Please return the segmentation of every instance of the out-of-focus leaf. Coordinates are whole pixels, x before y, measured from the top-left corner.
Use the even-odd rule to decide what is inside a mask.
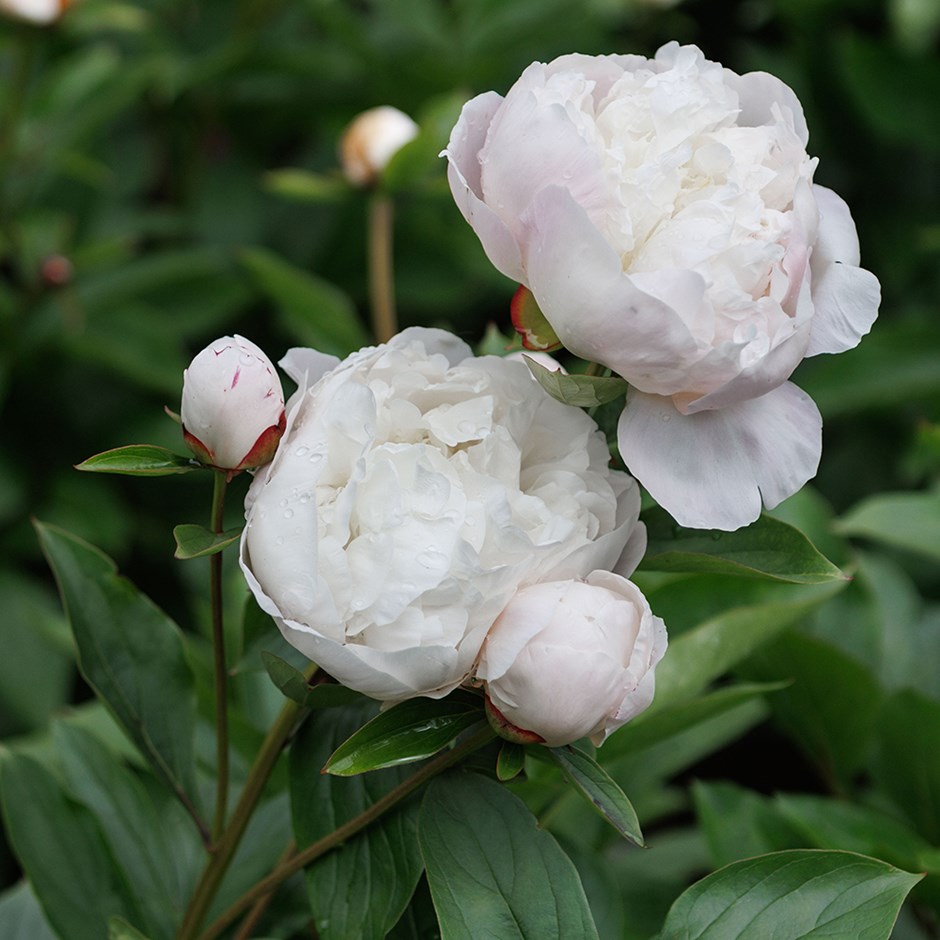
[[[828,643],[795,631],[786,634],[757,652],[740,670],[747,678],[766,681],[791,680],[791,684],[770,698],[769,704],[776,719],[795,739],[828,779],[847,786],[870,751],[882,695],[878,682],[865,666]]]
[[[595,407],[614,400],[624,394],[627,389],[627,383],[618,377],[589,376],[581,374],[569,375],[547,368],[529,356],[524,356],[531,373],[539,383],[552,397],[565,404],[580,407]]]
[[[43,550],[56,577],[77,644],[81,671],[150,763],[158,775],[195,817],[197,810],[194,755],[196,706],[194,678],[185,657],[182,637],[177,626],[127,580],[118,575],[113,561],[89,544],[56,527],[36,523]]]
[[[149,938],[122,919],[123,918],[113,917],[108,921],[108,940],[151,940]]]
[[[293,331],[300,341],[325,353],[343,356],[369,343],[369,338],[359,319],[352,302],[340,289],[309,272],[296,268],[273,253],[263,248],[244,248],[239,255],[242,264],[261,292],[274,302],[287,327]]]
[[[49,921],[56,933],[71,940],[98,940],[107,935],[107,919],[115,914],[136,922],[141,916],[134,898],[91,813],[69,799],[51,772],[30,758],[6,753],[0,761],[0,790],[6,824],[13,846]]]
[[[887,940],[906,895],[922,876],[903,872],[883,862],[848,852],[790,850],[736,862],[714,873],[687,889],[672,906],[660,936],[661,940],[764,940],[771,935],[778,940],[825,937],[864,937],[873,940]]]
[[[898,692],[884,704],[879,717],[878,746],[873,772],[877,782],[899,808],[917,827],[919,832],[932,843],[940,842],[940,703],[913,691]]]
[[[215,533],[201,525],[193,524],[182,524],[174,527],[173,532],[177,547],[174,556],[178,559],[185,560],[209,556],[217,553],[239,540],[243,527],[232,529],[219,533]]]
[[[921,553],[936,561],[940,561],[940,489],[929,492],[917,493],[888,493],[872,496],[862,501],[836,523],[838,531],[848,535],[869,538],[894,546]]]
[[[442,935],[452,940],[475,940],[480,937],[557,940],[597,938],[597,931],[575,866],[548,832],[540,829],[524,803],[498,783],[476,774],[454,773],[433,780],[423,798],[419,820],[419,840]]]
[[[608,773],[588,755],[574,747],[570,746],[547,749],[548,753],[578,791],[610,824],[619,834],[638,845],[643,845],[643,838],[635,810],[626,795]]]
[[[416,836],[417,803],[410,802],[383,816],[379,821],[306,868],[307,889],[318,933],[323,940],[382,940],[407,907],[423,868]],[[316,714],[307,721],[291,749],[290,764],[291,809],[296,843],[301,848],[313,843],[362,812],[407,777],[408,768],[391,768],[348,779],[320,773],[331,751],[377,710],[374,702],[363,703]]]
[[[274,654],[263,650],[261,656],[270,678],[286,697],[306,708],[317,709],[336,707],[360,700],[362,696],[358,693],[343,686],[331,683],[324,683],[313,685],[308,683],[303,673]]]
[[[336,749],[324,767],[325,771],[333,775],[349,776],[377,769],[420,760],[431,756],[449,745],[460,733],[485,720],[480,697],[458,691],[443,699],[415,698],[401,703],[383,712],[360,729]]]
[[[765,514],[751,525],[733,532],[705,531],[678,527],[663,509],[654,507],[644,511],[641,517],[647,527],[648,548],[641,564],[642,570],[729,574],[807,584],[846,579],[845,575],[818,551],[804,534],[786,523]]]
[[[267,172],[264,177],[265,188],[277,195],[295,201],[309,203],[334,202],[347,196],[349,192],[349,184],[339,175],[325,175],[297,168],[285,168]]]
[[[48,923],[41,909],[30,884],[26,881],[22,881],[0,894],[0,935],[6,940],[58,940]]]
[[[174,453],[168,449],[154,445],[139,444],[141,445],[126,445],[97,454],[76,465],[76,469],[89,472],[110,473],[135,476],[160,476],[186,473],[203,467],[194,460]]]

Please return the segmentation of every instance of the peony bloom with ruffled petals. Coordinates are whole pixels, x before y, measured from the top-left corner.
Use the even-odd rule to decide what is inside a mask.
[[[490,626],[520,586],[545,579],[578,578],[599,567],[630,573],[645,549],[645,528],[638,521],[639,491],[632,477],[609,469],[606,439],[588,415],[554,401],[533,381],[525,364],[492,357],[476,358],[462,341],[444,331],[413,328],[397,335],[387,344],[355,353],[341,363],[309,350],[292,350],[281,364],[300,387],[288,404],[287,429],[272,463],[256,477],[248,493],[241,551],[242,569],[260,606],[275,618],[286,640],[345,685],[380,700],[395,701],[418,695],[442,697],[468,677]]]
[[[788,85],[765,73],[737,74],[705,58],[698,48],[669,43],[652,59],[636,56],[569,56],[529,66],[504,98],[491,91],[466,104],[445,151],[453,196],[496,268],[529,288],[563,345],[582,357],[605,365],[631,383],[617,435],[624,462],[641,483],[684,526],[735,530],[796,491],[815,474],[821,452],[821,419],[813,401],[787,379],[805,356],[848,350],[872,327],[880,299],[878,280],[859,266],[858,236],[847,206],[836,194],[812,182],[816,163],[806,152],[808,134],[800,103]]]

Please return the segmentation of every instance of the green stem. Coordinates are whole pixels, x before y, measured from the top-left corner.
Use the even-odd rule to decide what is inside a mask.
[[[217,783],[215,813],[212,830],[213,840],[218,841],[224,829],[228,800],[229,766],[227,682],[227,670],[224,632],[222,578],[222,552],[217,552],[210,557],[210,585],[214,663],[214,676],[217,758]],[[210,526],[214,533],[222,533],[225,496],[229,476],[226,471],[215,470]]]
[[[393,203],[389,196],[376,190],[370,195],[368,228],[369,284],[373,332],[378,342],[387,342],[397,331],[397,321],[395,309],[393,270]]]
[[[196,937],[242,837],[277,760],[304,712],[300,705],[287,701],[265,737],[227,827],[216,845],[214,854],[209,860],[195,889],[176,940],[192,940]]]
[[[222,914],[201,934],[199,940],[214,940],[247,908],[279,886],[282,882],[318,858],[344,842],[373,822],[423,784],[453,765],[494,738],[496,733],[487,724],[453,748],[434,759],[358,815],[280,865],[269,875],[258,883]]]

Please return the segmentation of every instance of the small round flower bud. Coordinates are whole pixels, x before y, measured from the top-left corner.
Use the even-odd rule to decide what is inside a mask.
[[[350,123],[341,137],[339,146],[341,166],[347,179],[356,186],[369,186],[376,181],[394,154],[417,136],[418,126],[412,119],[398,109],[388,106],[380,106],[361,113]]]
[[[219,338],[196,356],[184,372],[181,414],[185,442],[201,462],[218,469],[236,471],[263,465],[271,460],[285,428],[285,414],[282,388],[274,366],[259,347],[240,336]]]
[[[70,4],[70,0],[0,0],[0,11],[14,18],[41,25],[48,25],[58,20]]]
[[[520,742],[541,741],[553,748],[587,737],[599,746],[609,734],[651,705],[654,691],[654,669],[666,650],[667,636],[663,620],[653,615],[644,596],[630,581],[609,571],[593,571],[586,579],[535,583],[518,591],[489,630],[476,669],[476,679],[484,683],[489,721],[499,735]]]

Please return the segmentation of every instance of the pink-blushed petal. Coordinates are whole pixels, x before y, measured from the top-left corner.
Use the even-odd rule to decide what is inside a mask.
[[[839,196],[827,188],[817,185],[813,187],[820,216],[818,235],[811,260],[813,279],[812,295],[815,311],[807,356],[825,353],[839,353],[855,347],[863,336],[869,332],[876,318],[880,301],[880,284],[874,274],[858,266],[860,258],[857,232],[848,207]]]
[[[668,399],[631,390],[617,430],[621,455],[631,472],[680,525],[693,528],[711,528],[732,531],[752,522],[760,515],[762,501],[769,509],[800,489],[816,472],[821,452],[821,417],[811,397],[789,381],[759,398],[731,405],[720,410],[682,416]]]
[[[519,249],[510,230],[482,198],[480,153],[493,115],[504,99],[494,92],[489,92],[473,99],[465,105],[453,130],[447,148],[441,153],[448,158],[448,181],[457,206],[480,240],[486,254],[493,265],[509,278],[521,283],[525,280]]]
[[[529,233],[525,262],[529,277],[529,285],[541,309],[566,347],[582,358],[603,363],[638,387],[669,394],[684,388],[688,369],[700,355],[699,347],[680,316],[672,307],[639,289],[622,271],[620,258],[566,189],[551,185],[538,194],[524,217]],[[689,271],[675,273],[684,286],[675,288],[691,298],[704,295],[705,283],[699,275]]]
[[[739,75],[725,68],[724,73],[726,83],[736,91],[739,97],[741,111],[737,121],[738,126],[760,126],[776,122],[771,110],[775,104],[792,114],[794,130],[805,148],[809,135],[802,106],[798,98],[791,88],[778,78],[768,73],[758,71]]]

